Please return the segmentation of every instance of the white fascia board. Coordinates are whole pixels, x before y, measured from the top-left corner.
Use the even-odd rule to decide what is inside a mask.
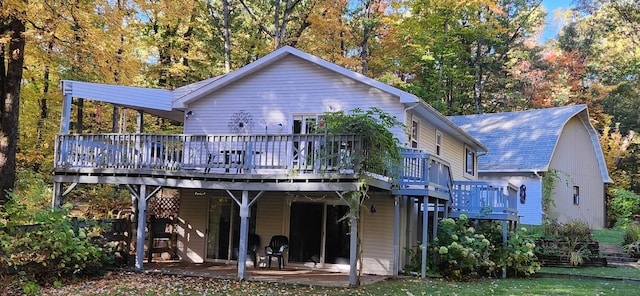
[[[61,85],[64,95],[70,95],[76,98],[80,98],[105,102],[121,105],[131,106],[133,108],[147,108],[168,111],[172,111],[171,96],[170,90],[135,87],[85,82],[67,80],[62,80]]]

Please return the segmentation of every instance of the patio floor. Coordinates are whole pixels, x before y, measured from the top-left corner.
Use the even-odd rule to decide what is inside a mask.
[[[261,281],[291,284],[321,286],[342,287],[349,287],[349,273],[334,272],[317,269],[299,268],[288,266],[281,270],[274,269],[246,267],[246,280],[251,281]],[[163,262],[144,263],[144,272],[151,273],[204,277],[224,279],[238,279],[237,265],[233,264],[207,263]],[[361,275],[361,285],[365,285],[391,278],[389,276],[371,275]]]

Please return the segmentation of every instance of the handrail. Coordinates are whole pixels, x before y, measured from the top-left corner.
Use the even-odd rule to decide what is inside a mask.
[[[358,155],[363,152],[362,136],[355,135],[289,134],[254,135],[221,134],[215,135],[166,134],[61,134],[56,136],[54,168],[99,168],[165,170],[191,169],[209,173],[220,169],[224,173],[252,173],[262,170],[271,170],[321,173],[331,171],[346,173],[353,173]]]
[[[517,215],[517,188],[513,185],[507,182],[485,181],[454,181],[453,199],[451,207],[453,211],[488,214],[492,214],[497,213],[502,214]]]

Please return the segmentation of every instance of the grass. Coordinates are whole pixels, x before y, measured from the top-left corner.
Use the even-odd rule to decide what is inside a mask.
[[[624,234],[624,230],[608,229],[600,229],[598,230],[592,230],[592,237],[597,241],[601,243],[607,243],[621,245],[623,241]]]
[[[637,282],[621,281],[592,280],[557,278],[495,279],[483,279],[466,282],[456,282],[440,279],[425,279],[408,278],[389,280],[356,288],[333,288],[280,284],[276,283],[242,281],[146,274],[124,273],[115,273],[104,279],[70,283],[56,289],[49,288],[41,291],[41,295],[333,295],[477,295],[481,296],[490,295],[636,295],[639,286]]]
[[[640,280],[640,269],[630,268],[621,268],[599,267],[580,267],[576,268],[562,267],[543,267],[539,272],[558,274],[576,275],[591,276],[610,277],[628,279],[636,279]]]

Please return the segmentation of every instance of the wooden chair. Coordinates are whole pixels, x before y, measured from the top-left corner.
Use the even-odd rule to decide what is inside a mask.
[[[288,247],[289,242],[287,237],[283,235],[276,235],[271,238],[269,245],[265,246],[265,256],[268,261],[268,268],[272,268],[271,267],[272,256],[278,258],[279,269],[284,268],[284,262],[283,257],[284,253]]]

